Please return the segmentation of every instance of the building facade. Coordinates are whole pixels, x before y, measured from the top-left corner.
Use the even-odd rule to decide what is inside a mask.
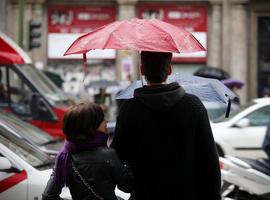
[[[27,51],[27,36],[29,32],[29,21],[41,22],[41,38],[37,39],[41,42],[41,48],[35,48],[28,52],[34,61],[45,66],[60,66],[75,65],[82,66],[80,57],[67,58],[62,55],[67,46],[80,34],[91,30],[97,27],[117,20],[130,19],[134,17],[143,18],[149,18],[154,17],[185,28],[193,33],[196,38],[207,48],[207,52],[189,55],[174,55],[173,64],[175,71],[181,73],[191,73],[199,67],[210,66],[224,69],[230,73],[232,78],[244,81],[245,85],[241,90],[237,91],[243,104],[253,98],[264,95],[270,85],[270,2],[266,0],[178,0],[171,1],[149,0],[80,0],[25,0],[24,19],[24,46]],[[135,79],[138,75],[138,56],[136,52],[120,51],[109,51],[104,53],[96,52],[88,55],[90,65],[108,69],[114,79]],[[0,19],[0,28],[15,40],[18,40],[18,0],[4,0],[0,7],[6,13],[4,21]],[[109,70],[109,66],[113,66],[113,73]],[[101,71],[93,71],[100,76]]]

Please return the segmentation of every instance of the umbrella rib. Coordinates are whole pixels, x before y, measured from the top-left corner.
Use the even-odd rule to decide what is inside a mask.
[[[122,23],[126,20],[122,21],[121,21],[120,25],[119,23],[117,27],[116,25],[115,27],[110,33],[107,38],[106,42],[104,43],[103,48],[104,50],[105,46],[109,43],[109,40],[116,29],[122,24],[124,24]]]
[[[87,36],[94,33],[95,32],[99,31],[104,28],[105,28],[106,25],[104,25],[94,30],[89,32],[89,33],[84,34],[80,36],[74,41],[73,42],[69,47],[64,54],[64,56],[72,54],[77,54],[82,53],[81,51],[83,50],[79,50],[75,52],[69,53],[70,49],[73,48],[73,47],[77,42],[78,41]],[[90,50],[86,50],[87,52]]]
[[[178,46],[176,40],[175,42],[174,36],[173,38],[171,34],[169,34],[169,35],[174,43],[179,53],[182,53],[182,49],[184,49],[186,45],[187,41],[186,42],[186,38],[191,37],[192,40],[196,39],[195,40],[197,39],[189,32],[183,29],[185,31],[186,31],[186,34],[183,41],[184,41],[184,45],[180,46],[180,47]],[[168,31],[164,30],[162,26],[158,26],[154,24],[151,24],[154,26],[165,32],[166,32]],[[199,46],[203,49],[206,49],[200,44],[199,42]],[[181,51],[178,50],[181,49]]]
[[[174,39],[171,35],[170,33],[169,36],[172,40],[176,49],[178,49],[178,46]],[[153,26],[161,30],[166,33],[166,29],[165,31],[162,27],[160,27],[154,24],[152,24]],[[168,34],[167,33],[167,35],[168,35]],[[179,52],[180,54],[180,51]]]

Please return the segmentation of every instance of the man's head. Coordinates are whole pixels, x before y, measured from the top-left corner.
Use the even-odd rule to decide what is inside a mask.
[[[172,71],[171,66],[172,53],[158,52],[152,52],[142,51],[141,54],[141,69],[142,75],[145,75],[147,82],[151,84],[160,83],[165,82],[169,74],[170,75]]]

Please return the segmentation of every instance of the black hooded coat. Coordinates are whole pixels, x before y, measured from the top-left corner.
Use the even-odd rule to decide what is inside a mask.
[[[150,86],[146,86],[136,89],[134,93],[134,98],[127,100],[121,108],[117,121],[114,139],[111,146],[115,149],[122,161],[130,165],[133,171],[135,179],[135,189],[132,195],[132,199],[139,200],[198,200],[202,199],[209,200],[220,200],[220,185],[221,181],[218,157],[206,110],[202,103],[196,96],[186,93],[178,83],[173,83],[164,85]]]

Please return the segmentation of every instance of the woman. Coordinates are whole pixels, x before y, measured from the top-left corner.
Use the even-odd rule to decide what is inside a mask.
[[[91,199],[118,200],[114,192],[116,184],[119,189],[125,192],[131,192],[132,186],[131,188],[132,177],[126,168],[122,165],[113,149],[107,147],[106,143],[108,138],[106,122],[104,118],[104,113],[100,106],[96,104],[87,102],[83,102],[71,107],[65,114],[63,121],[63,131],[66,136],[66,140],[63,148],[56,158],[56,163],[51,177],[43,194],[43,200],[54,200],[61,199],[59,196],[62,189],[65,185],[69,187],[71,195],[74,200],[89,200]]]

